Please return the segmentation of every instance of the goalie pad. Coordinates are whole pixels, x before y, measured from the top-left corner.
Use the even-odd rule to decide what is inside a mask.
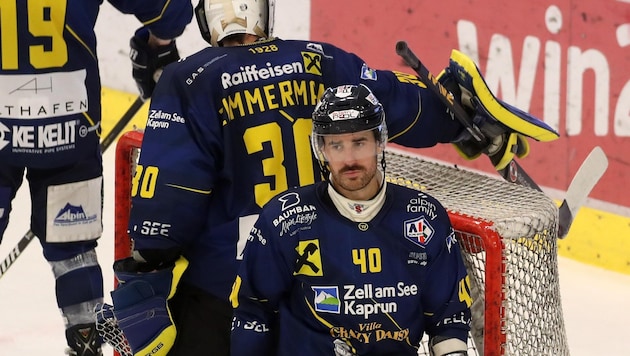
[[[439,79],[461,102],[471,116],[472,124],[478,127],[488,140],[489,145],[483,146],[472,138],[467,132],[453,142],[458,152],[466,159],[475,159],[482,153],[487,154],[497,170],[504,169],[514,156],[525,158],[529,152],[529,146],[526,137],[530,137],[538,141],[546,142],[555,140],[559,137],[558,133],[544,122],[525,112],[496,98],[489,89],[477,66],[472,59],[457,50],[452,50],[449,66],[440,74]]]
[[[153,271],[143,271],[143,264],[129,258],[115,262],[114,267],[115,275],[120,284],[111,294],[113,302],[112,319],[105,305],[100,308],[104,309],[100,314],[107,320],[99,323],[111,329],[113,319],[124,335],[132,355],[166,356],[174,343],[176,336],[176,329],[167,303],[174,295],[181,277],[188,265],[188,261],[184,257],[180,258],[168,267]],[[104,334],[104,339],[109,342]]]

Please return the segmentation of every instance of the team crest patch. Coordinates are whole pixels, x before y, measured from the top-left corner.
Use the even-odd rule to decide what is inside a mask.
[[[314,304],[316,312],[340,313],[340,303],[338,287],[334,286],[313,286],[311,287],[314,292]]]
[[[413,243],[422,247],[425,247],[430,241],[434,234],[435,230],[424,217],[418,217],[420,218],[404,221],[404,236]]]
[[[362,66],[361,71],[361,79],[370,80],[377,80],[377,75],[376,71],[370,68],[364,63]]]

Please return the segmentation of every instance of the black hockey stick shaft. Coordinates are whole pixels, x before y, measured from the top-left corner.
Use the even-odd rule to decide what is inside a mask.
[[[106,151],[143,105],[144,101],[141,96],[138,96],[129,108],[118,121],[114,127],[112,128],[101,142],[101,147],[102,153]],[[35,236],[33,232],[30,229],[19,241],[17,244],[5,258],[0,265],[0,278],[2,278],[8,270],[31,242]]]
[[[518,163],[516,160],[512,159],[505,168],[498,170],[498,172],[506,181],[528,187],[539,191],[543,191],[535,182],[525,171]]]
[[[135,100],[129,108],[118,121],[112,129],[108,133],[101,143],[101,148],[103,152],[111,145],[135,115],[140,109],[144,103],[144,100],[140,94]]]
[[[17,259],[26,248],[35,236],[33,232],[30,229],[20,240],[18,243],[5,258],[0,266],[0,279]]]
[[[471,121],[468,114],[463,107],[454,97],[422,63],[409,47],[405,41],[398,41],[396,45],[396,53],[414,70],[426,86],[436,94],[445,105],[478,143],[483,146],[487,146],[487,141],[485,137],[477,127]],[[510,182],[515,183],[541,191],[540,187],[535,182],[516,161],[512,159],[506,167],[498,171],[504,179]]]

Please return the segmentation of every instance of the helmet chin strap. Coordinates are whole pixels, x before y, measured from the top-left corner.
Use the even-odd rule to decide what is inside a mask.
[[[385,154],[385,150],[383,149],[382,153],[381,164],[383,176],[383,180],[385,179],[386,163]]]

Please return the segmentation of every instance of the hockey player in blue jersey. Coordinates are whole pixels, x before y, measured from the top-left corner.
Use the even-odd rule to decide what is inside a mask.
[[[429,335],[432,355],[466,355],[471,300],[467,274],[447,212],[437,200],[425,193],[385,182],[387,129],[383,107],[365,85],[328,88],[313,114],[312,149],[327,180],[305,187],[291,189],[271,200],[263,209],[249,236],[231,298],[235,310],[232,332],[232,355],[417,355],[419,344],[425,332]],[[420,205],[429,209],[409,209]]]
[[[195,10],[202,36],[212,45],[167,67],[155,89],[150,108],[134,182],[129,232],[134,244],[133,258],[117,262],[113,268],[121,284],[112,294],[116,320],[131,320],[151,309],[159,317],[147,319],[141,323],[119,323],[135,354],[160,345],[159,355],[197,355],[212,350],[214,355],[228,355],[232,312],[228,298],[249,232],[261,209],[271,198],[293,187],[312,184],[321,180],[321,172],[310,151],[311,115],[325,88],[348,84],[365,84],[379,98],[387,113],[387,123],[390,141],[406,146],[425,147],[454,142],[471,158],[484,151],[496,162],[526,153],[525,135],[545,142],[558,137],[549,127],[524,113],[503,108],[496,113],[471,109],[471,116],[494,145],[492,149],[470,145],[472,140],[462,125],[453,118],[437,96],[414,75],[370,68],[360,57],[330,44],[311,41],[284,40],[271,36],[273,1],[257,0],[201,0]],[[460,86],[476,99],[478,91],[451,70],[477,75],[455,56],[441,78],[459,99]],[[169,283],[155,286],[155,273],[163,274]]]
[[[44,256],[51,266],[56,282],[56,299],[65,323],[69,354],[82,356],[101,355],[101,342],[94,327],[94,306],[103,299],[103,280],[95,249],[102,232],[102,161],[99,140],[101,132],[101,92],[94,27],[102,0],[70,0],[24,1],[2,1],[0,28],[2,36],[0,75],[0,233],[0,240],[8,225],[11,203],[23,181],[24,173],[30,187],[32,211],[30,227],[41,243]],[[154,86],[153,75],[158,68],[179,58],[173,39],[181,34],[192,18],[192,4],[187,0],[109,0],[121,12],[133,14],[145,24],[131,40],[135,50],[133,75],[146,98]]]

